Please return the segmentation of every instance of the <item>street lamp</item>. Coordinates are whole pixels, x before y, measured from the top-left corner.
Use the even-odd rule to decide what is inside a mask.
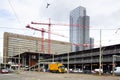
[[[92,70],[92,48],[91,50],[91,72]]]
[[[53,59],[52,62],[54,62],[54,53],[51,55],[53,55]]]
[[[101,65],[102,67],[101,62],[102,51],[101,44],[101,28],[100,31],[100,47],[99,51],[100,49],[99,60],[99,75],[101,75]]]
[[[38,69],[39,67],[38,71],[39,73],[40,69],[40,53],[37,55],[39,55],[38,58]]]
[[[20,51],[19,53],[18,57],[19,55],[19,60],[18,62],[19,66],[18,64],[19,67],[19,71],[20,69],[21,64],[20,61]],[[20,50],[21,52],[21,49]]]
[[[68,71],[67,72],[69,75],[69,51],[68,54],[68,59],[67,57],[68,60],[67,65]]]
[[[57,54],[57,52],[52,50],[52,62],[55,62],[55,54]]]
[[[71,51],[69,47],[71,45],[68,45],[68,49],[67,58],[67,72],[69,75],[69,66],[70,62],[69,60],[70,56],[69,58],[70,51]]]
[[[103,59],[102,54],[105,49],[105,46],[102,50],[102,37],[101,32],[102,32],[100,28],[100,47],[99,52],[100,50],[99,59],[99,75],[101,75],[102,69],[102,57]]]
[[[115,59],[116,55],[113,55],[113,64],[112,73],[113,77],[115,74],[114,73],[115,63]]]

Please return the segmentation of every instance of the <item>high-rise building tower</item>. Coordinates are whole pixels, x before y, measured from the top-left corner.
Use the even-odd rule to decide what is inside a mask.
[[[94,38],[90,38],[90,48],[91,50],[94,46]]]
[[[75,44],[79,44],[79,47],[78,45],[74,45],[73,44],[72,49],[73,53],[75,51],[85,50],[91,48],[89,46],[85,46],[86,44],[90,44],[89,29],[89,16],[86,15],[86,9],[83,7],[80,6],[76,8],[70,12],[70,42]]]

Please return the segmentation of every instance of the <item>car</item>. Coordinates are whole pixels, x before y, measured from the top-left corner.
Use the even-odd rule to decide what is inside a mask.
[[[101,73],[103,73],[103,69],[99,70],[101,69],[95,69],[91,72],[94,73],[99,73],[101,70]]]
[[[71,72],[76,73],[81,73],[84,72],[80,69],[75,69]]]
[[[29,66],[25,66],[25,71],[29,71]]]
[[[72,71],[73,73],[73,69],[69,69],[70,74]]]
[[[115,75],[120,75],[120,67],[115,67],[114,72]],[[113,71],[110,72],[113,73]]]
[[[9,72],[8,69],[1,69],[1,73],[4,74]]]

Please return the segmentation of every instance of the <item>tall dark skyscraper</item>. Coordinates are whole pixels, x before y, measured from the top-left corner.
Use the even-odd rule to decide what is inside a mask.
[[[73,44],[72,49],[73,53],[75,51],[85,50],[90,48],[90,46],[85,47],[87,46],[84,45],[89,44],[90,44],[89,29],[89,16],[86,15],[86,8],[80,6],[76,8],[70,12],[70,42],[76,44],[80,44],[78,45],[74,45]]]

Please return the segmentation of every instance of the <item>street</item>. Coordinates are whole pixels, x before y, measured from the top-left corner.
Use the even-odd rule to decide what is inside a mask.
[[[59,73],[55,73],[41,72],[36,72],[26,71],[22,71],[19,73],[12,73],[4,74],[0,74],[0,80],[120,80],[120,76],[101,76],[89,74],[75,74],[71,73],[69,74],[65,73],[63,74]]]

